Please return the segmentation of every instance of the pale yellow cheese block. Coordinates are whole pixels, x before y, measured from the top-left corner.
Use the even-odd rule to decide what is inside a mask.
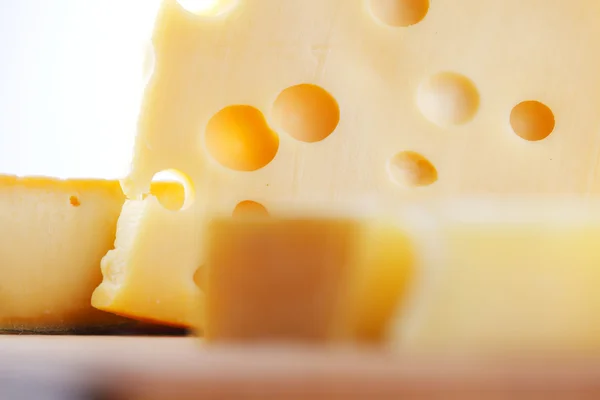
[[[150,77],[142,100],[132,169],[122,185],[129,200],[121,216],[116,250],[104,258],[104,282],[92,302],[100,309],[178,324],[192,323],[201,295],[192,283],[196,269],[203,263],[202,234],[207,211],[230,215],[240,201],[261,202],[270,212],[287,200],[319,202],[333,208],[338,201],[368,195],[399,202],[471,193],[591,193],[600,189],[597,177],[600,92],[600,2],[593,0],[548,1],[541,0],[423,0],[240,0],[212,1],[212,7],[198,7],[195,13],[185,9],[195,1],[164,0],[156,17]],[[189,184],[186,204],[181,211],[167,211],[147,195],[153,175],[174,168]]]
[[[94,180],[62,180],[46,178],[20,178],[12,176],[0,176],[0,232],[2,236],[0,243],[0,331],[25,331],[48,332],[82,330],[124,324],[127,320],[91,308],[90,299],[93,290],[101,281],[100,262],[105,253],[113,246],[117,220],[125,199],[118,181]],[[165,203],[182,201],[182,193],[180,185],[162,183],[153,185],[153,190]]]
[[[402,315],[393,335],[400,348],[426,352],[483,353],[497,353],[505,355],[523,355],[528,352],[600,352],[600,209],[598,200],[540,199],[456,201],[433,207],[431,214],[433,221],[426,234],[429,250],[420,268],[420,281],[413,289],[414,296],[409,300],[408,315]]]
[[[207,253],[205,283],[206,315],[202,329],[205,339],[212,342],[233,342],[296,341],[321,342],[357,340],[362,341],[380,341],[384,339],[392,316],[399,311],[414,274],[415,262],[414,249],[405,231],[398,226],[377,221],[342,218],[255,218],[229,218],[212,221],[207,232]]]
[[[101,266],[103,281],[95,290],[91,299],[92,305],[99,309],[141,320],[157,322],[174,326],[190,327],[199,325],[202,317],[202,294],[193,278],[203,264],[200,257],[190,257],[189,253],[182,253],[170,243],[177,242],[196,253],[203,243],[199,230],[194,229],[196,221],[186,220],[184,214],[164,208],[154,196],[149,196],[144,200],[126,200],[118,221],[115,247],[102,259]]]

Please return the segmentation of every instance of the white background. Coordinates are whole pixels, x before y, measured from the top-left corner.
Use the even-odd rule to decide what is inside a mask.
[[[149,39],[158,0],[0,0],[0,173],[62,177],[120,178],[126,174],[129,167],[135,131],[135,123],[142,86],[145,40]]]

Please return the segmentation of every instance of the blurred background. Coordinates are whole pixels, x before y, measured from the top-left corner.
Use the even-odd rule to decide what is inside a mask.
[[[138,101],[143,88],[143,69],[157,0],[0,0],[0,174],[53,176],[62,178],[73,177],[119,178],[127,174],[134,138]]]

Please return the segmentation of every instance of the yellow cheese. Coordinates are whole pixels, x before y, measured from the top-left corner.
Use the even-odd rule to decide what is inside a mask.
[[[410,302],[409,316],[404,315],[395,332],[400,347],[429,352],[497,352],[502,353],[530,351],[577,351],[600,350],[600,215],[599,206],[571,200],[540,200],[455,202],[438,208],[432,215],[436,222],[427,233],[429,244],[429,261],[421,265],[423,277]]]
[[[191,321],[201,298],[191,278],[203,262],[202,233],[206,211],[231,214],[239,202],[249,200],[263,204],[271,213],[282,200],[317,201],[330,204],[362,194],[371,194],[395,201],[471,193],[569,192],[586,193],[600,189],[597,177],[597,136],[600,125],[600,52],[600,2],[593,0],[461,0],[459,6],[455,0],[226,0],[164,0],[156,17],[153,39],[153,68],[141,105],[132,170],[122,184],[129,200],[121,216],[116,250],[104,259],[104,284],[92,301],[97,308],[181,325]],[[153,175],[173,168],[189,183],[185,207],[178,211],[166,210],[147,195]]]
[[[214,342],[231,341],[298,340],[309,341],[362,340],[375,341],[383,339],[391,317],[399,307],[408,284],[412,278],[414,258],[413,249],[405,233],[391,224],[371,223],[352,219],[268,218],[230,218],[213,220],[208,231],[206,294],[206,318],[203,330],[206,339]]]
[[[69,331],[124,324],[127,320],[93,309],[90,304],[90,297],[93,290],[101,281],[100,260],[113,245],[117,220],[125,198],[117,181],[90,180],[58,180],[46,178],[19,178],[12,176],[0,176],[0,230],[2,237],[0,244],[0,331]],[[157,184],[152,189],[165,202],[181,200],[181,188],[170,184]]]
[[[200,231],[195,228],[199,221],[187,219],[185,213],[169,210],[162,206],[154,196],[149,196],[144,200],[126,200],[118,221],[115,248],[102,259],[101,268],[104,279],[92,294],[92,306],[102,310],[138,319],[185,327],[198,325],[202,314],[201,293],[193,278],[202,265],[199,253],[202,243]],[[180,252],[178,246],[189,249],[189,252]],[[177,243],[177,247],[170,244]]]

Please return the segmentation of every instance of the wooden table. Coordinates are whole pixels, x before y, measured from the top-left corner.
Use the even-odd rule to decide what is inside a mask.
[[[600,399],[600,359],[573,358],[516,360],[496,360],[420,357],[382,352],[343,349],[263,347],[208,347],[198,339],[178,337],[0,336],[0,399],[221,399],[225,398],[362,399],[407,398],[447,399],[552,398],[576,399],[581,398]]]

